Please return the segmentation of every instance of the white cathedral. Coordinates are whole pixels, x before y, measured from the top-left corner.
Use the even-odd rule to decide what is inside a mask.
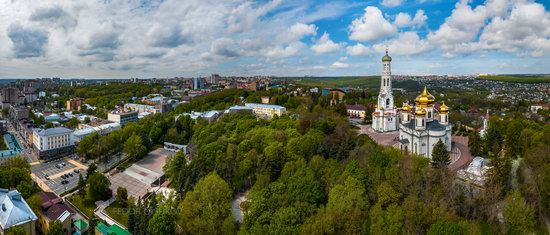
[[[414,107],[405,104],[399,111],[395,105],[392,93],[391,64],[392,59],[386,49],[386,55],[382,57],[383,68],[381,78],[381,86],[374,112],[372,114],[372,129],[378,132],[390,132],[399,130],[399,146],[402,151],[427,157],[431,159],[434,145],[440,140],[445,144],[447,151],[451,152],[451,142],[452,126],[448,121],[449,108],[443,102],[438,111],[435,107],[435,97],[428,92],[426,85],[420,95],[416,97]]]
[[[400,150],[427,157],[431,159],[434,145],[440,140],[445,144],[447,151],[451,152],[451,142],[452,126],[449,122],[449,108],[443,102],[438,111],[434,106],[435,102],[435,97],[428,92],[426,86],[422,92],[415,100],[415,107],[410,107],[407,103],[403,106],[400,113],[401,117],[401,122],[399,126],[399,140]]]
[[[392,58],[388,55],[388,51],[386,49],[386,55],[382,59],[383,67],[381,77],[381,86],[380,91],[378,97],[378,101],[374,111],[372,114],[372,127],[374,131],[381,132],[387,132],[396,131],[398,127],[398,117],[397,109],[394,105],[394,101],[392,93],[391,68],[391,64]]]

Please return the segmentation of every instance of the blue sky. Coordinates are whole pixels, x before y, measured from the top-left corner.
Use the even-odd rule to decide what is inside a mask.
[[[41,0],[0,0],[0,77],[50,77],[119,78],[142,77],[206,76],[212,73],[227,75],[327,76],[380,74],[380,59],[387,46],[393,59],[393,73],[417,75],[429,74],[526,73],[550,73],[550,1],[538,0],[372,0],[368,1],[274,0],[249,1],[245,0],[97,0]]]

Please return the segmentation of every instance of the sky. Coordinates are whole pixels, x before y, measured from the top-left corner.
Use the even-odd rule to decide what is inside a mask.
[[[550,0],[366,0],[360,1],[294,0],[87,0],[0,0],[0,78],[23,78],[46,77],[79,78],[181,77],[208,76],[214,73],[229,76],[271,75],[276,76],[351,76],[380,74],[381,59],[387,47],[392,59],[392,74],[413,75],[438,74],[462,75],[482,73],[497,74],[527,74],[550,73]]]

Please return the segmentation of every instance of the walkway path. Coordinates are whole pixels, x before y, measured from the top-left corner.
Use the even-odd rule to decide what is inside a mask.
[[[358,131],[359,134],[366,134],[377,143],[384,146],[393,146],[397,143],[398,143],[397,139],[399,135],[398,131],[387,133],[383,133],[375,132],[371,127],[371,125],[355,125],[360,128]]]
[[[115,201],[115,199],[113,198],[108,199],[110,200],[104,201],[97,201],[96,203],[97,207],[94,211],[94,214],[105,222],[110,225],[116,224],[121,227],[125,229],[127,229],[125,226],[113,219],[105,212],[105,210],[109,205]]]
[[[468,137],[464,136],[452,136],[452,141],[453,139],[454,144],[460,153],[460,158],[455,160],[455,161],[448,166],[449,170],[454,171],[467,167],[473,159],[473,157],[470,152],[468,146]]]

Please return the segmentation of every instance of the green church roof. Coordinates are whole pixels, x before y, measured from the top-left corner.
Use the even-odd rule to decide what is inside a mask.
[[[391,62],[392,60],[392,59],[388,54],[388,50],[386,46],[386,53],[384,57],[383,55],[382,62]]]

